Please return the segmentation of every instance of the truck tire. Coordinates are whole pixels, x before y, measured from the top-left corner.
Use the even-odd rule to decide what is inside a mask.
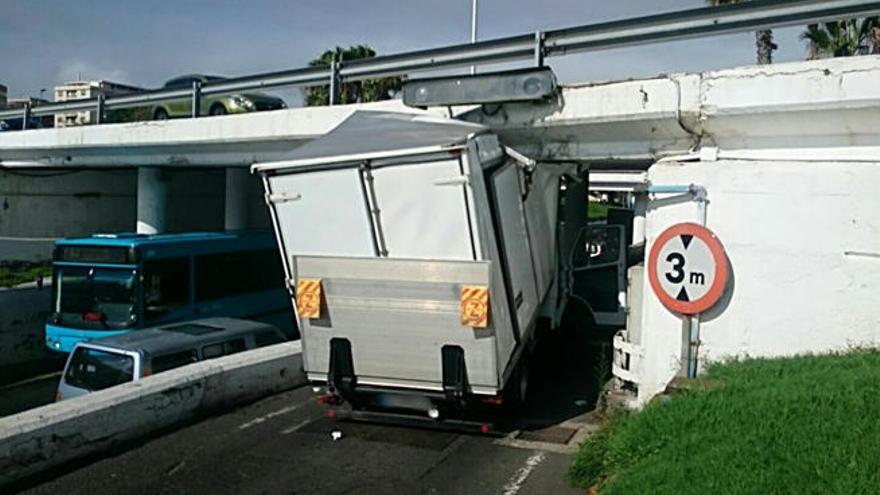
[[[529,375],[527,355],[523,355],[520,359],[508,385],[505,403],[509,405],[509,413],[516,413],[520,411],[525,403],[528,395]]]

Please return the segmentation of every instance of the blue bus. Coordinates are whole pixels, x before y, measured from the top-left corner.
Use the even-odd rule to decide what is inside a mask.
[[[104,338],[147,327],[196,318],[223,316],[253,319],[278,326],[290,339],[298,336],[274,234],[266,232],[156,234],[96,234],[90,237],[65,239],[56,241],[53,258],[52,304],[45,330],[46,347],[52,351],[69,353],[78,342]]]

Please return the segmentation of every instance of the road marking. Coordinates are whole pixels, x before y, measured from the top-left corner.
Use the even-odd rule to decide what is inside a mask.
[[[28,385],[33,383],[50,379],[58,378],[62,372],[57,371],[51,373],[31,378],[2,386],[0,390],[5,390],[15,388],[21,386]]]
[[[265,415],[239,425],[238,429],[243,430],[262,423],[272,418],[291,412],[312,401],[311,399],[271,412]]]
[[[186,465],[186,460],[182,460],[176,464],[166,472],[166,476],[172,476],[178,471]]]
[[[300,429],[310,423],[312,421],[309,419],[307,419],[292,427],[282,430],[281,434],[286,435],[292,433]]]
[[[543,452],[536,452],[526,460],[525,464],[517,471],[504,487],[504,495],[516,495],[532,472],[545,458],[546,454]]]

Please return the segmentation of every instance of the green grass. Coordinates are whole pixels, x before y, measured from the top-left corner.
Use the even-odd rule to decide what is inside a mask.
[[[590,201],[588,204],[588,220],[599,220],[607,218],[609,204]]]
[[[706,379],[695,382],[684,392],[667,400],[655,400],[641,411],[611,418],[605,428],[582,444],[567,474],[574,485],[585,487],[597,486],[602,494],[809,494],[880,494],[880,350],[856,350],[849,353],[781,359],[745,360],[712,366]]]
[[[8,263],[0,264],[0,287],[9,287],[28,282],[32,282],[41,277],[45,277],[51,275],[51,264],[47,262],[43,263]]]

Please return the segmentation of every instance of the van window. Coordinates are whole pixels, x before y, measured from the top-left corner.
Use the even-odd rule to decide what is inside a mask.
[[[242,294],[283,288],[283,271],[278,253],[272,249],[246,252],[215,254],[196,257],[196,278],[198,282],[196,290],[196,301],[203,301],[234,296]]]
[[[106,351],[85,347],[78,347],[70,357],[64,380],[69,385],[91,391],[101,390],[133,380],[134,359],[130,355]]]
[[[189,303],[189,264],[187,258],[178,258],[165,260],[149,261],[144,263],[144,312],[147,320],[155,319],[171,311]]]
[[[276,344],[281,343],[286,340],[277,333],[277,332],[269,330],[258,332],[254,337],[255,341],[255,347],[262,347]]]
[[[203,357],[205,359],[210,359],[243,351],[247,348],[243,338],[242,338],[232,340],[205,346],[202,351]]]
[[[199,361],[195,349],[191,349],[183,351],[157,356],[152,359],[152,369],[153,373],[157,373],[180,367],[189,364]]]

